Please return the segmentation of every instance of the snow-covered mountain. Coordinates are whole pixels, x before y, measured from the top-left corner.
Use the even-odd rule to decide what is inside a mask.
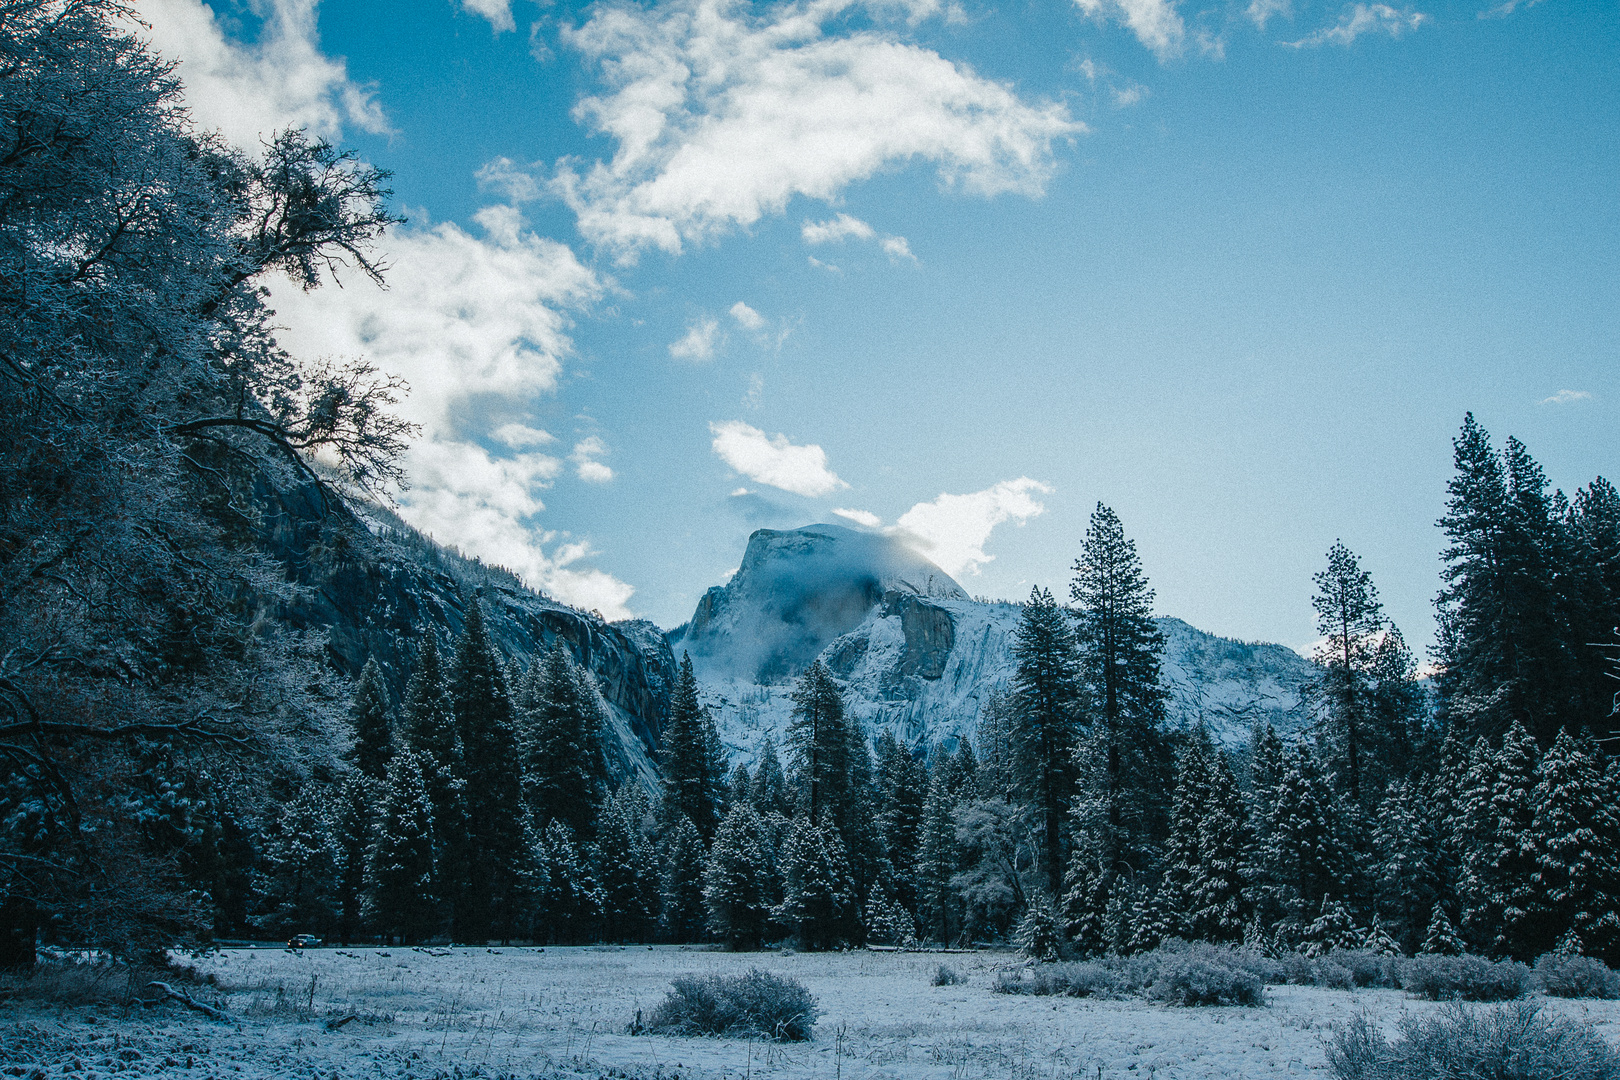
[[[766,731],[780,744],[791,714],[794,680],[818,656],[844,684],[846,704],[872,735],[886,728],[909,744],[973,737],[984,700],[1009,684],[1014,668],[1012,639],[1022,611],[1017,604],[975,602],[948,574],[897,540],[830,524],[791,530],[756,530],[741,565],[729,582],[705,593],[690,623],[669,635],[676,655],[689,651],[700,686],[733,760],[749,761]],[[1167,641],[1162,676],[1171,694],[1170,719],[1175,726],[1206,725],[1217,739],[1230,746],[1245,743],[1257,721],[1292,731],[1304,722],[1300,688],[1315,675],[1311,663],[1282,645],[1241,642],[1204,633],[1175,618],[1160,618]]]

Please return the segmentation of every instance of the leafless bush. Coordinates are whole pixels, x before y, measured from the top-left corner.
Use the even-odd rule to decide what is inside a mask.
[[[1546,1016],[1533,1001],[1470,1009],[1457,1004],[1421,1018],[1409,1016],[1401,1021],[1401,1038],[1391,1043],[1363,1013],[1345,1024],[1327,1047],[1328,1064],[1335,1080],[1433,1080],[1444,1077],[1514,1080],[1613,1080],[1620,1075],[1620,1056],[1585,1022]]]

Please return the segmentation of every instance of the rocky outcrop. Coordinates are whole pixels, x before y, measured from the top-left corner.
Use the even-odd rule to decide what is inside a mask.
[[[732,755],[747,760],[767,731],[780,745],[792,711],[793,679],[819,656],[839,680],[847,707],[872,735],[885,728],[910,744],[971,738],[989,696],[1009,689],[1016,666],[1012,643],[1023,609],[1014,603],[977,603],[936,566],[890,539],[819,524],[794,531],[759,530],[750,539],[747,556],[728,585],[709,589],[687,629],[676,634],[677,646],[691,649],[703,693]],[[1246,741],[1258,722],[1289,732],[1303,724],[1302,689],[1317,673],[1307,660],[1281,645],[1235,641],[1206,634],[1175,618],[1158,619],[1167,641],[1161,669],[1168,699],[1167,720],[1174,727],[1205,726],[1220,741],[1233,747]]]
[[[675,672],[674,656],[661,630],[646,621],[609,623],[524,587],[513,575],[441,549],[385,512],[368,510],[368,522],[340,503],[323,505],[312,488],[286,494],[265,490],[260,494],[271,511],[264,515],[259,545],[300,588],[291,600],[277,603],[266,613],[294,629],[324,632],[332,664],[345,674],[356,675],[368,658],[377,659],[393,701],[401,700],[417,648],[430,633],[447,656],[463,629],[467,603],[476,598],[483,606],[491,638],[505,659],[526,666],[559,643],[594,677],[609,714],[604,744],[610,770],[617,778],[634,777],[650,785],[657,777],[653,759]]]
[[[938,567],[891,537],[859,532],[836,525],[815,525],[795,530],[758,530],[752,534],[739,569],[725,586],[711,587],[700,601],[681,643],[711,673],[769,684],[796,677],[834,640],[856,628],[889,595],[926,599],[967,600],[966,592]]]

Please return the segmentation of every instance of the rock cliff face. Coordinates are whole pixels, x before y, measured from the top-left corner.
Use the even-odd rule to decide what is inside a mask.
[[[1009,686],[1015,667],[1011,643],[1022,612],[1017,604],[975,602],[944,572],[894,540],[818,524],[794,531],[761,530],[752,536],[742,565],[726,586],[711,589],[673,647],[691,651],[705,701],[714,712],[731,756],[748,761],[766,731],[780,744],[791,715],[793,680],[818,656],[845,688],[846,705],[872,735],[885,728],[910,744],[973,737],[984,701]],[[1178,728],[1203,724],[1225,745],[1246,743],[1256,722],[1294,731],[1305,721],[1300,691],[1316,672],[1307,660],[1281,645],[1239,642],[1204,633],[1177,619],[1160,618],[1167,642],[1161,673],[1170,697],[1169,722]]]
[[[266,515],[259,545],[301,588],[298,598],[267,613],[293,628],[325,632],[333,666],[355,676],[369,657],[378,660],[393,701],[400,701],[423,636],[433,634],[447,659],[464,626],[467,602],[475,595],[483,605],[490,634],[504,660],[526,666],[559,642],[594,676],[609,716],[604,742],[609,768],[616,778],[634,777],[649,785],[657,778],[653,757],[675,672],[674,659],[663,632],[645,621],[609,623],[523,587],[514,576],[438,548],[385,512],[367,511],[367,521],[339,503],[323,508],[312,489],[287,494],[261,490],[261,498],[275,511]]]

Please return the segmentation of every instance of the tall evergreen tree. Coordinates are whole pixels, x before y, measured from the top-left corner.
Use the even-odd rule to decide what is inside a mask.
[[[1192,938],[1214,941],[1237,941],[1242,937],[1246,913],[1242,901],[1245,883],[1243,868],[1247,836],[1245,808],[1232,768],[1224,752],[1215,752],[1209,768],[1204,814],[1198,825],[1199,859],[1187,887],[1190,904],[1187,926]]]
[[[750,798],[757,812],[762,814],[771,813],[785,814],[791,809],[787,798],[785,776],[770,732],[765,732],[757,752],[750,787]]]
[[[930,779],[921,819],[916,884],[918,896],[918,916],[924,930],[931,940],[946,943],[952,941],[959,924],[955,916],[956,902],[950,882],[957,869],[957,849],[952,797],[946,776],[936,769]]]
[[[1326,742],[1341,767],[1351,801],[1359,806],[1363,796],[1362,775],[1367,723],[1371,702],[1370,670],[1385,624],[1381,603],[1370,575],[1342,542],[1336,541],[1328,553],[1328,567],[1312,577],[1318,589],[1311,603],[1317,614],[1317,632],[1325,637],[1313,658],[1323,671],[1316,690],[1325,707],[1328,732]]]
[[[804,673],[793,693],[794,709],[788,732],[793,767],[799,773],[806,796],[807,819],[813,823],[821,821],[824,813],[844,796],[850,784],[850,732],[839,689],[826,666],[816,659]]]
[[[1459,809],[1461,864],[1458,885],[1462,932],[1475,951],[1492,954],[1526,956],[1536,935],[1531,922],[1536,901],[1532,877],[1536,869],[1533,831],[1537,752],[1533,737],[1520,725],[1512,722],[1494,753],[1483,738],[1477,741],[1470,762]]]
[[[385,779],[388,761],[394,751],[390,717],[390,709],[380,670],[374,658],[369,658],[362,669],[356,688],[351,708],[351,716],[355,739],[353,747],[346,756],[362,774],[379,781]]]
[[[604,794],[606,775],[601,738],[603,719],[598,695],[591,677],[576,665],[559,640],[525,676],[519,696],[523,723],[522,768],[523,799],[532,829],[542,833],[554,819],[562,821],[576,837],[591,838]]]
[[[1076,780],[1074,754],[1079,721],[1080,685],[1073,630],[1069,615],[1055,601],[1048,590],[1033,588],[1015,634],[1013,652],[1017,665],[1013,680],[1013,714],[1012,759],[1018,794],[1033,808],[1041,833],[1041,866],[1049,896],[1060,896],[1065,862],[1065,822]]]
[[[345,944],[358,941],[361,930],[368,862],[377,814],[377,784],[356,770],[345,777],[336,789],[332,818],[339,940]]]
[[[683,654],[668,713],[663,726],[660,753],[664,782],[663,810],[667,821],[673,822],[683,815],[692,822],[706,842],[712,838],[718,823],[714,775],[715,753],[711,743],[712,720],[699,701],[697,685],[689,654]]]
[[[878,824],[885,852],[892,869],[893,895],[907,911],[915,911],[917,902],[917,861],[927,781],[921,766],[908,748],[897,741],[886,731],[879,743],[878,766],[881,795]]]
[[[322,785],[306,781],[295,796],[275,812],[267,826],[261,850],[261,874],[258,888],[264,912],[254,921],[262,928],[276,933],[325,932],[335,923],[334,897],[335,871],[329,810]]]
[[[1433,810],[1433,784],[1425,776],[1395,780],[1388,789],[1374,818],[1373,845],[1377,861],[1373,873],[1377,913],[1405,952],[1414,953],[1420,948],[1435,906],[1441,898],[1439,832]]]
[[[1594,745],[1588,738],[1578,738],[1562,732],[1537,766],[1537,782],[1530,799],[1535,811],[1530,830],[1535,866],[1532,878],[1533,908],[1526,927],[1528,932],[1522,956],[1550,950],[1568,934],[1586,955],[1614,958],[1620,949],[1620,821]]]
[[[689,943],[704,940],[708,914],[704,894],[706,859],[701,837],[689,819],[682,815],[664,831],[660,864],[661,922],[664,935],[674,943]]]
[[[541,917],[534,936],[539,939],[565,944],[576,944],[596,939],[603,910],[603,893],[590,863],[570,827],[562,820],[553,818],[540,838],[539,853],[544,869],[545,891],[540,904]]]
[[[479,602],[475,598],[467,604],[466,621],[451,670],[449,696],[462,754],[466,843],[464,857],[458,860],[460,880],[455,882],[453,935],[458,940],[479,945],[494,935],[508,941],[516,928],[529,855],[523,825],[517,739],[512,706],[505,680],[487,632]]]
[[[1155,929],[1157,937],[1187,936],[1193,904],[1191,893],[1202,859],[1200,827],[1210,811],[1211,785],[1210,760],[1213,750],[1206,733],[1198,731],[1184,739],[1176,760],[1176,782],[1171,808],[1169,833],[1162,860],[1163,870],[1155,898],[1164,913],[1163,924]]]
[[[1440,521],[1450,543],[1443,553],[1445,586],[1437,599],[1439,686],[1445,717],[1470,733],[1496,737],[1518,722],[1545,747],[1565,720],[1572,674],[1567,645],[1559,627],[1555,581],[1561,544],[1542,472],[1521,443],[1511,438],[1499,456],[1482,428],[1469,413],[1454,444],[1456,473],[1450,482],[1447,511]]]
[[[769,868],[762,820],[750,803],[732,807],[718,830],[704,871],[703,882],[710,929],[732,949],[753,949],[763,941],[770,915],[767,877]]]
[[[828,948],[849,940],[851,930],[856,928],[859,908],[850,886],[851,875],[842,839],[830,820],[819,826],[806,817],[795,821],[782,858],[784,877],[784,899],[774,914],[777,920],[789,928],[802,948],[814,950]]]
[[[428,756],[434,765],[445,767],[459,758],[454,721],[446,691],[444,675],[435,637],[427,632],[416,652],[414,666],[406,689],[403,712],[405,738],[418,754]]]
[[[430,800],[427,793],[421,761],[413,751],[404,748],[390,760],[374,841],[367,866],[364,914],[367,921],[389,938],[397,935],[403,945],[422,940],[432,933],[438,923],[438,898],[435,892]]]
[[[1258,884],[1269,900],[1267,907],[1288,919],[1287,933],[1296,936],[1321,912],[1324,901],[1333,896],[1343,897],[1349,890],[1354,874],[1353,851],[1344,834],[1346,811],[1331,780],[1308,747],[1300,742],[1284,757],[1282,773],[1273,790],[1273,801],[1267,809],[1268,827],[1260,854],[1262,875]]]
[[[1081,557],[1075,561],[1070,595],[1077,619],[1076,636],[1088,714],[1102,731],[1106,749],[1106,860],[1117,870],[1147,864],[1150,848],[1162,841],[1166,824],[1166,797],[1171,783],[1169,758],[1161,736],[1166,692],[1160,681],[1160,660],[1165,640],[1152,616],[1153,596],[1133,542],[1125,536],[1121,522],[1111,509],[1100,503],[1091,517]]]
[[[650,936],[658,891],[654,850],[641,834],[639,819],[645,808],[645,797],[631,784],[626,784],[606,801],[598,818],[594,848],[597,879],[601,887],[603,934],[607,941],[628,942],[644,941]]]

